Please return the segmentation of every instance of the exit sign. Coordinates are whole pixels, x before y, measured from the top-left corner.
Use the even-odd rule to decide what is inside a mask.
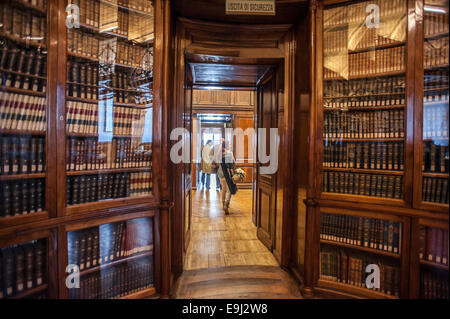
[[[275,15],[275,0],[226,0],[226,14],[233,15]]]

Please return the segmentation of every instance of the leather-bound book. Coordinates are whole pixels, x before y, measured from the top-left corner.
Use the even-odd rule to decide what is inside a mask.
[[[35,258],[35,281],[37,286],[41,285],[44,283],[45,277],[46,255],[46,249],[43,242],[42,241],[38,241],[35,246],[34,252]]]

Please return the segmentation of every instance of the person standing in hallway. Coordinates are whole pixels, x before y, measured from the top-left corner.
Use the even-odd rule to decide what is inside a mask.
[[[201,154],[202,170],[205,180],[205,185],[206,189],[210,189],[210,173],[211,175],[213,169],[212,166],[212,155],[211,157],[212,149],[212,141],[208,140],[206,144],[203,148]]]
[[[213,169],[215,173],[216,179],[216,190],[222,190],[222,188],[219,176],[218,171],[220,165],[220,161],[222,152],[222,145],[224,141],[224,140],[222,137],[220,143],[217,143],[213,148],[213,159],[214,157],[213,165]]]
[[[221,197],[225,214],[229,215],[229,206],[231,199],[232,194],[228,185],[228,182],[233,183],[232,178],[232,172],[235,168],[236,164],[233,154],[230,149],[231,144],[229,141],[225,141],[222,143],[222,147],[220,159],[219,158],[215,158],[216,163],[219,163],[218,174],[220,181],[222,189],[221,193]],[[224,165],[228,170],[228,173],[224,173],[222,166]],[[227,177],[228,176],[229,180],[227,183]]]

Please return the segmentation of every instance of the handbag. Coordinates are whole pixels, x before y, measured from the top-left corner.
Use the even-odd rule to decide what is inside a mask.
[[[237,187],[233,181],[230,167],[225,163],[225,159],[223,157],[221,165],[223,174],[231,194],[233,195],[236,194],[237,190]]]

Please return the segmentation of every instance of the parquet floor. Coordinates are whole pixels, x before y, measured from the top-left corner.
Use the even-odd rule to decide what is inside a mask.
[[[302,298],[297,284],[289,274],[284,271],[279,267],[273,266],[233,266],[231,267],[219,267],[207,269],[201,269],[185,271],[178,281],[175,287],[175,298],[184,299],[237,299],[241,298],[250,299],[298,299]]]
[[[209,190],[204,189],[193,191],[191,240],[187,252],[185,260],[185,270],[232,266],[278,266],[277,262],[271,253],[256,237],[256,228],[251,221],[252,191],[247,189],[240,189],[232,198],[230,205],[230,214],[225,216],[221,208],[220,193],[212,188]]]

